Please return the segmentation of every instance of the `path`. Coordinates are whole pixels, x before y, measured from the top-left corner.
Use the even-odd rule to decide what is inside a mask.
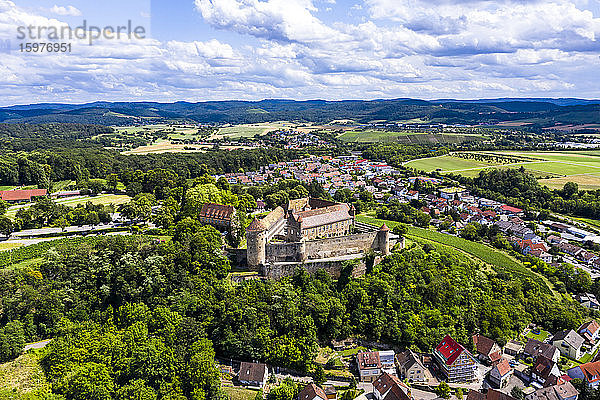
[[[43,348],[53,340],[54,339],[49,339],[45,340],[28,344],[24,347],[23,351],[26,352],[31,349],[39,349]]]

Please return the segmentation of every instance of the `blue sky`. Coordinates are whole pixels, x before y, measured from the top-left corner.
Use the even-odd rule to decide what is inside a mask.
[[[600,91],[600,0],[128,0],[93,2],[86,0],[0,0],[0,105],[42,102],[137,101],[195,101],[229,99],[259,100],[265,98],[310,99],[436,98],[565,97],[598,98]],[[89,46],[89,40],[45,38],[47,42],[71,42],[71,53],[28,53],[20,51],[20,44],[39,40],[18,40],[18,26],[79,27],[84,19],[88,24],[103,28],[131,23],[144,27],[146,34],[143,38],[97,39]]]

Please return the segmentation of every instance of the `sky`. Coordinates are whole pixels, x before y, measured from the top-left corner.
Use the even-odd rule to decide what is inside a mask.
[[[179,101],[289,99],[379,99],[383,98],[456,99],[515,97],[556,97],[600,98],[600,0],[101,0],[0,0],[0,106],[46,102],[79,103],[98,101]],[[26,52],[27,43],[70,44],[68,52]],[[116,38],[117,27],[129,25],[139,33],[129,36],[123,27],[120,38]],[[69,28],[80,37],[68,37]],[[51,29],[64,35],[51,36]]]

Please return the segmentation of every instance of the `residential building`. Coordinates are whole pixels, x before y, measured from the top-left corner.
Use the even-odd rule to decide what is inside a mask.
[[[502,354],[502,350],[498,344],[494,341],[482,335],[477,334],[473,336],[473,342],[475,346],[480,359],[482,361],[494,364],[500,361]]]
[[[535,391],[525,396],[525,400],[577,400],[579,392],[575,388],[570,382],[566,382],[561,384],[549,386]]]
[[[381,364],[379,358],[379,352],[375,351],[362,351],[357,354],[357,363],[359,372],[360,380],[366,382],[372,382],[376,380],[379,375],[381,375]]]
[[[323,388],[323,390],[328,400],[337,400],[337,392],[336,388],[332,385],[328,385]]]
[[[382,372],[386,372],[392,375],[396,375],[395,358],[395,352],[392,350],[387,350],[385,351],[379,351],[379,358],[381,366]]]
[[[474,390],[470,389],[468,394],[465,400],[518,400],[513,397],[498,390],[493,389],[489,389],[485,394]]]
[[[516,356],[522,352],[523,350],[523,346],[520,342],[513,340],[509,340],[504,347],[504,353],[505,353],[512,356]]]
[[[301,390],[298,395],[298,400],[329,400],[324,390],[318,386],[313,383],[310,383]]]
[[[539,341],[535,339],[528,338],[527,342],[523,351],[526,356],[531,356],[534,360],[541,355],[555,362],[557,362],[560,356],[560,352],[555,346],[545,343]]]
[[[420,358],[412,350],[408,349],[403,352],[396,355],[396,360],[399,372],[401,378],[408,380],[409,383],[417,382],[418,383],[426,383],[428,380],[428,376],[427,371]]]
[[[576,297],[574,298],[584,307],[592,309],[598,309],[600,308],[600,304],[596,298],[597,297],[593,294],[589,293],[585,293],[574,296]]]
[[[474,357],[461,345],[448,335],[446,335],[434,350],[433,355],[439,367],[440,371],[449,382],[469,382],[474,380],[477,366]]]
[[[572,368],[567,371],[568,376],[574,379],[580,379],[586,383],[590,387],[594,389],[598,388],[600,381],[600,361],[596,361],[594,362],[586,363]]]
[[[384,372],[373,382],[373,394],[376,400],[412,400],[411,389],[397,377],[388,373]]]
[[[537,382],[545,387],[548,384],[554,384],[558,378],[561,374],[561,373],[556,362],[540,354],[535,360],[532,368],[531,369],[531,380]]]
[[[506,358],[501,358],[498,363],[494,366],[490,372],[489,376],[489,380],[498,388],[502,388],[508,385],[509,380],[513,373],[513,370]]]
[[[256,363],[242,362],[240,368],[238,379],[241,384],[253,387],[262,388],[266,382],[268,378],[268,369],[266,364],[260,363]]]
[[[559,332],[555,334],[552,340],[552,344],[565,356],[575,360],[578,360],[581,356],[581,348],[584,342],[584,338],[579,335],[578,333],[571,329],[572,330],[564,330]]]
[[[583,324],[578,328],[578,332],[584,339],[588,345],[594,345],[600,334],[600,325],[594,319]]]

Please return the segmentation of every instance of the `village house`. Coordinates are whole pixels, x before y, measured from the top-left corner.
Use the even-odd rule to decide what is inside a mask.
[[[600,334],[600,326],[595,320],[591,320],[581,325],[578,329],[579,335],[583,337],[586,343],[590,346],[594,346]]]
[[[598,388],[600,381],[600,361],[594,361],[596,362],[585,363],[578,366],[572,368],[567,371],[568,376],[574,379],[580,379],[586,383],[590,387],[594,389]]]
[[[440,371],[449,382],[470,382],[475,380],[475,374],[477,366],[475,359],[465,348],[448,335],[446,335],[434,350],[433,354]]]
[[[584,307],[592,309],[596,309],[600,308],[600,304],[597,300],[595,295],[590,293],[582,293],[584,294],[579,294],[575,296],[575,300],[577,301]]]
[[[426,383],[428,380],[426,372],[426,369],[421,360],[412,350],[408,349],[396,356],[396,360],[401,379],[406,379],[410,383],[416,382],[419,383]]]
[[[392,375],[396,375],[395,358],[395,352],[392,350],[386,350],[384,351],[379,351],[379,358],[381,366],[382,373],[385,372]]]
[[[493,364],[498,362],[501,358],[502,354],[502,350],[495,341],[486,337],[482,335],[477,334],[473,336],[473,342],[476,348],[479,358],[481,361]]]
[[[535,339],[528,338],[527,342],[523,351],[526,356],[530,356],[535,360],[539,356],[543,356],[555,362],[557,362],[560,356],[560,352],[555,346],[545,343],[539,341]]]
[[[513,370],[506,358],[501,358],[499,362],[494,366],[490,372],[489,376],[489,380],[498,388],[502,388],[508,385],[509,380],[513,373]]]
[[[493,389],[489,389],[485,394],[474,390],[470,389],[466,398],[466,400],[518,400],[513,397],[509,395],[498,390]]]
[[[552,340],[552,344],[557,348],[558,348],[561,354],[572,359],[577,360],[581,357],[581,348],[584,342],[584,338],[579,335],[578,333],[573,330],[564,330],[555,334]]]
[[[241,384],[257,388],[262,388],[265,384],[268,378],[268,369],[266,364],[260,363],[256,363],[242,362],[240,368],[238,379]]]
[[[373,382],[373,394],[376,400],[412,400],[411,390],[405,383],[395,376],[384,372]]]
[[[523,350],[523,346],[520,342],[513,340],[509,340],[504,347],[504,353],[512,356],[516,356],[522,352]]]
[[[577,400],[579,392],[575,388],[570,382],[566,382],[561,384],[557,385],[550,386],[543,388],[537,390],[525,396],[525,400]]]
[[[557,380],[561,373],[556,362],[540,354],[535,360],[532,368],[531,369],[531,380],[543,386],[547,386],[547,384],[554,384]]]
[[[298,400],[328,400],[327,396],[323,389],[313,383],[310,383],[301,390],[298,395]]]
[[[359,372],[360,381],[367,382],[373,382],[381,373],[381,364],[379,358],[379,352],[375,351],[362,351],[357,354],[357,364]]]

